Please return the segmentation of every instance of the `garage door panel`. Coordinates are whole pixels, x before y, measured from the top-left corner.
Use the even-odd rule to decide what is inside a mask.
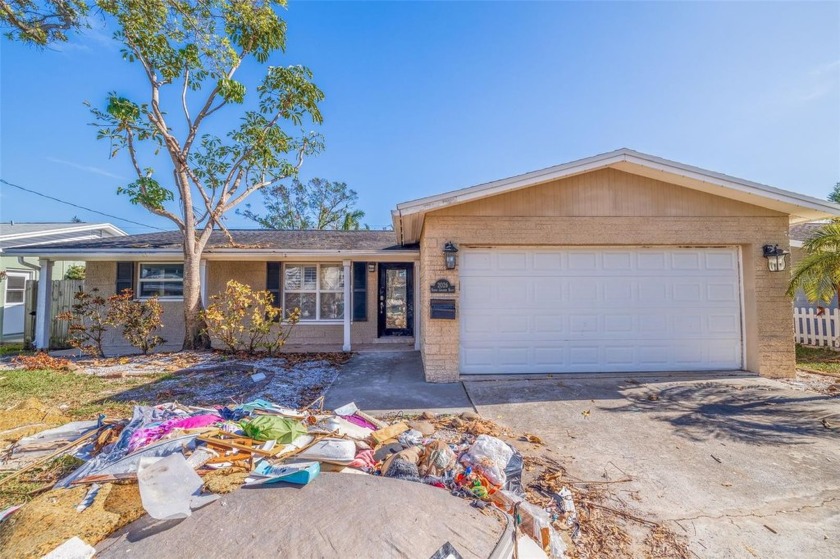
[[[465,373],[537,373],[740,369],[742,356],[739,266],[736,249],[654,249],[465,250],[461,264],[461,370]]]
[[[564,267],[564,256],[562,253],[552,252],[535,252],[533,255],[533,267],[534,271],[539,272],[551,271],[552,272],[562,270]]]
[[[568,265],[567,267],[570,272],[581,271],[592,271],[598,269],[598,254],[593,251],[576,251],[568,253],[567,258]]]
[[[535,277],[532,281],[534,297],[534,301],[539,303],[548,304],[557,302],[561,302],[568,299],[568,285],[558,282],[556,278]]]
[[[707,287],[706,300],[710,302],[725,302],[729,303],[738,301],[740,294],[738,286],[727,283],[710,283]]]

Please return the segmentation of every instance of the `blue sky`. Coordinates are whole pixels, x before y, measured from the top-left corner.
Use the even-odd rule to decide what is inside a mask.
[[[823,198],[840,178],[840,5],[836,3],[508,3],[308,2],[291,0],[286,16],[289,31],[287,52],[270,60],[273,65],[306,64],[327,96],[323,105],[326,152],[304,163],[302,178],[317,176],[346,182],[357,191],[368,223],[376,228],[388,224],[395,203],[497,179],[624,147]],[[107,143],[97,140],[84,100],[101,106],[109,90],[141,99],[140,67],[124,62],[107,29],[97,26],[65,44],[44,52],[0,39],[0,174],[5,180],[143,223],[171,229],[167,222],[131,205],[115,191],[131,175],[126,159],[109,160]],[[2,186],[0,217],[3,221],[102,220],[98,216]],[[240,216],[230,216],[230,227],[252,226]],[[114,221],[129,232],[147,232],[142,227]],[[233,113],[218,113],[233,126]]]

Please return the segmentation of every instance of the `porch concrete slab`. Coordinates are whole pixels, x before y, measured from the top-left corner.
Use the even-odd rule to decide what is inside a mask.
[[[462,383],[426,383],[424,377],[421,357],[418,351],[371,351],[355,354],[341,369],[338,376],[325,395],[325,408],[332,409],[353,401],[363,411],[373,414],[382,414],[402,411],[406,413],[420,413],[427,410],[436,413],[458,413],[474,410]]]
[[[840,548],[840,398],[794,387],[788,383],[744,374],[741,378],[689,378],[676,375],[660,378],[513,380],[465,382],[468,391],[481,415],[506,424],[515,431],[539,435],[574,476],[589,480],[632,478],[631,482],[612,485],[621,499],[638,515],[664,522],[688,538],[691,551],[703,558],[797,557],[810,558],[836,557]]]
[[[448,541],[464,559],[481,559],[489,557],[504,531],[503,519],[494,515],[485,514],[469,505],[469,501],[450,495],[447,491],[424,484],[374,476],[339,473],[323,473],[304,487],[285,484],[240,489],[219,499],[180,521],[156,521],[147,516],[117,532],[97,546],[97,557],[103,559],[132,557],[143,558],[199,557],[214,558],[236,558],[393,557],[427,559]]]

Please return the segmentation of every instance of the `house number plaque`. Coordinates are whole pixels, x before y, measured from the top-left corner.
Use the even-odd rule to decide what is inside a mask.
[[[446,279],[440,279],[433,283],[430,288],[430,292],[438,294],[441,293],[455,293],[455,286]]]

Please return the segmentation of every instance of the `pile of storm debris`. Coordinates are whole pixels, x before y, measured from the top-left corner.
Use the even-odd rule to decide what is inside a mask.
[[[571,479],[556,460],[529,452],[542,444],[536,436],[522,437],[525,456],[504,439],[516,442],[505,430],[475,414],[372,417],[351,403],[331,411],[323,410],[320,398],[306,407],[291,409],[260,398],[237,405],[196,407],[173,403],[135,407],[132,418],[71,423],[22,438],[6,452],[6,463],[16,468],[0,479],[0,489],[18,479],[41,475],[45,484],[24,503],[0,511],[0,546],[4,557],[93,556],[95,545],[111,533],[147,514],[157,520],[184,519],[199,507],[210,506],[219,496],[244,486],[299,485],[317,483],[321,471],[389,477],[432,485],[465,499],[488,513],[505,515],[510,527],[504,541],[511,557],[590,557],[633,556],[627,532],[598,516],[602,513],[649,524],[644,555],[656,557],[686,557],[684,545],[659,525],[602,504],[604,485]]]

